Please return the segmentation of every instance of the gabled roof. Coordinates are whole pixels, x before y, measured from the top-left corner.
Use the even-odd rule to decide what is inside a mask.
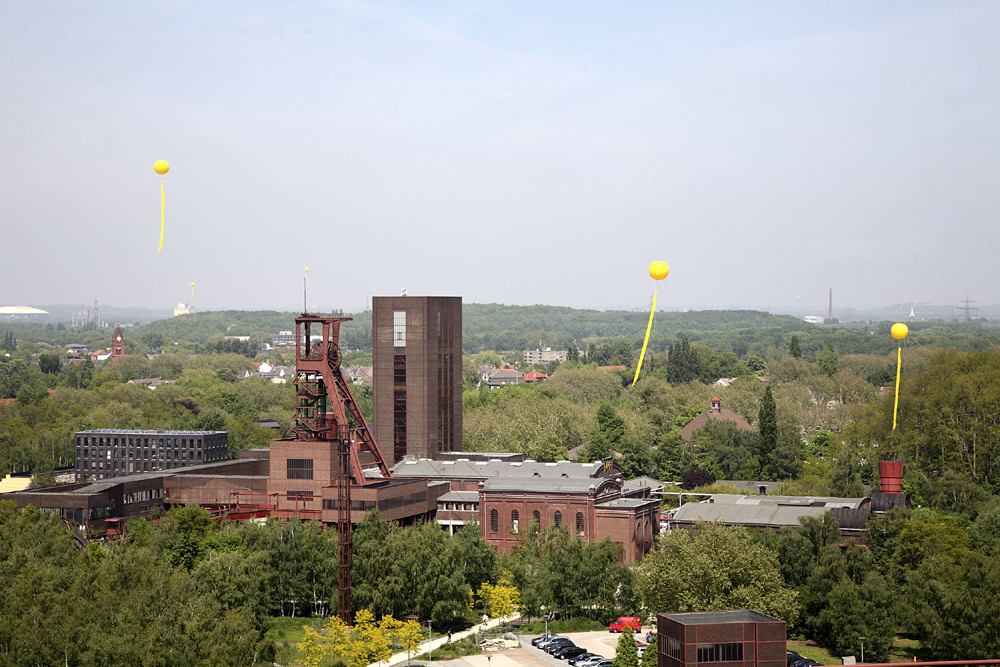
[[[717,410],[711,409],[705,411],[700,414],[679,432],[680,436],[686,440],[691,441],[695,432],[705,426],[710,420],[715,419],[729,421],[737,425],[740,429],[751,432],[755,432],[758,430],[733,411],[725,407],[721,407]]]

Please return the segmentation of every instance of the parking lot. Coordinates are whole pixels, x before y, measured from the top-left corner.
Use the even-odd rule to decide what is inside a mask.
[[[614,658],[620,634],[605,631],[574,633],[558,633],[562,636],[568,637],[576,645],[586,649],[590,652],[602,655],[610,660]],[[531,645],[530,641],[538,635],[524,635],[522,639],[522,648],[549,665],[564,667],[569,667],[566,660],[560,660]],[[634,635],[637,642],[643,640],[648,629],[643,629],[643,633]]]

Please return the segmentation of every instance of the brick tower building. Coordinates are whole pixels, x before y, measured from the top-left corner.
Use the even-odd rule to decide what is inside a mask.
[[[113,361],[125,355],[123,335],[120,325],[116,325],[110,350],[110,357]]]
[[[462,451],[462,297],[399,296],[395,297],[374,297],[372,302],[374,418],[375,436],[391,466],[408,455],[436,459],[439,452]]]

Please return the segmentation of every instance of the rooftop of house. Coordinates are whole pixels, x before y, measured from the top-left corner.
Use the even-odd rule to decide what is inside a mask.
[[[712,398],[712,406],[707,410],[703,412],[696,417],[679,432],[680,436],[686,440],[690,441],[696,431],[702,428],[712,419],[719,419],[732,422],[737,425],[740,429],[756,433],[757,429],[751,425],[745,420],[730,409],[721,406],[721,400],[718,396]]]

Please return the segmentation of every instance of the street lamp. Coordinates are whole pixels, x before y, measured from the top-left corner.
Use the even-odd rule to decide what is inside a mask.
[[[861,663],[864,663],[864,642],[866,639],[866,637],[858,637],[861,643]]]

